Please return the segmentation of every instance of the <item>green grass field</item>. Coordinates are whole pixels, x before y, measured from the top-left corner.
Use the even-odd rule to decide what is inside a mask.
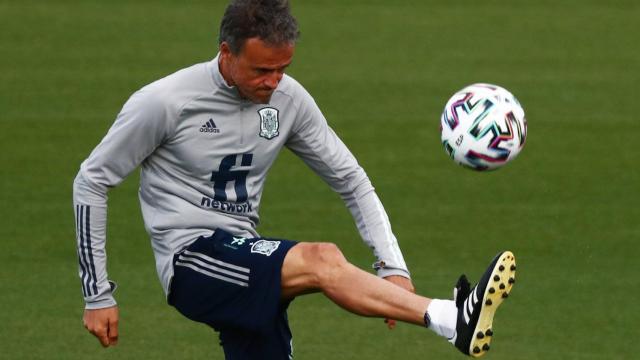
[[[303,34],[290,73],[309,89],[333,126],[366,169],[386,207],[420,293],[447,298],[458,275],[463,271],[476,279],[489,259],[501,249],[512,249],[518,260],[518,282],[495,320],[496,337],[487,359],[636,359],[633,343],[640,334],[638,243],[640,239],[640,123],[636,110],[640,73],[640,4],[636,1],[381,1],[292,1]],[[216,52],[217,27],[225,4],[220,1],[52,1],[8,0],[0,2],[0,239],[0,359],[223,359],[215,334],[204,326],[188,321],[165,303],[137,201],[137,172],[109,194],[109,276],[121,285],[116,294],[121,310],[120,342],[117,347],[104,350],[80,323],[83,305],[75,251],[71,185],[80,164],[106,132],[128,96],[143,85],[183,67],[213,58]],[[518,160],[495,173],[477,173],[456,166],[446,155],[439,140],[439,115],[448,97],[463,86],[477,81],[497,83],[511,90],[524,105],[529,124],[529,140]],[[296,359],[463,359],[453,348],[430,332],[407,324],[389,332],[380,319],[359,318],[340,309],[318,294],[297,299],[290,308]],[[373,260],[340,199],[293,155],[284,151],[272,170],[262,202],[261,234],[310,241],[334,241],[355,264],[368,269]]]

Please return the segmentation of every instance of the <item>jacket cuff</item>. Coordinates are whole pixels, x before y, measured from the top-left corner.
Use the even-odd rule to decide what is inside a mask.
[[[116,290],[117,286],[115,282],[109,280],[109,285],[110,289],[106,292],[97,298],[87,299],[85,297],[85,308],[90,310],[106,308],[118,305],[113,296],[113,292]]]
[[[390,276],[396,275],[404,277],[408,279],[411,279],[410,274],[408,271],[400,269],[384,268],[386,269],[381,269],[377,270],[377,274],[379,277],[384,278]]]
[[[391,266],[385,263],[386,262],[381,260],[376,262],[372,265],[373,269],[377,271],[377,275],[383,278],[396,275],[404,277],[411,280],[410,274],[408,270]]]
[[[85,309],[89,309],[90,310],[106,308],[116,306],[117,304],[113,296],[109,295],[104,297],[106,298],[98,300],[89,302],[86,302],[85,307]]]

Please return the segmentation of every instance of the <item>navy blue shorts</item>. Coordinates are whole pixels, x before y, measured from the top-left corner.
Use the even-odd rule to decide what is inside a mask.
[[[227,360],[246,360],[261,359],[286,360],[290,359],[292,348],[291,344],[292,338],[288,323],[286,310],[289,303],[281,299],[281,269],[286,254],[297,242],[279,239],[233,237],[229,232],[217,229],[211,237],[201,237],[174,256],[174,275],[170,288],[169,303],[189,319],[206,324],[220,332],[220,340]]]

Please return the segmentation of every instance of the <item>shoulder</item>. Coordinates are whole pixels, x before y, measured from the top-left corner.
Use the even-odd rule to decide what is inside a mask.
[[[154,109],[167,111],[178,114],[180,110],[185,104],[198,97],[211,92],[213,85],[206,66],[207,63],[201,63],[180,70],[153,82],[143,87],[134,93],[127,102],[150,110]]]
[[[326,126],[326,121],[320,109],[312,96],[300,83],[290,76],[285,75],[281,81],[275,94],[280,98],[276,102],[285,103],[295,109],[295,119],[292,128],[292,133],[298,134],[307,131],[315,131],[312,129],[324,129]]]

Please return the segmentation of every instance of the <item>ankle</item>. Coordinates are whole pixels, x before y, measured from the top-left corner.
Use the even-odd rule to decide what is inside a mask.
[[[430,303],[424,316],[425,326],[432,330],[437,334],[444,337],[449,338],[453,337],[455,333],[457,318],[457,308],[454,301],[448,300],[433,299]]]

